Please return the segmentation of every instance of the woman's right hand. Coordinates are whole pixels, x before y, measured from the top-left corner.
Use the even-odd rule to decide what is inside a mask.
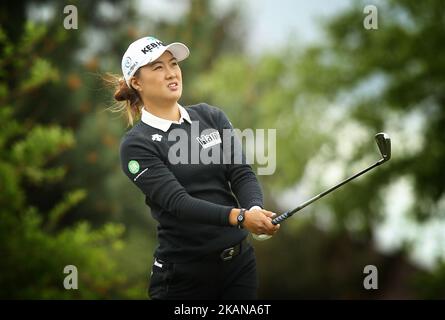
[[[253,209],[245,212],[245,219],[243,223],[243,227],[249,231],[255,234],[262,234],[273,235],[277,232],[281,225],[272,225],[272,219],[276,214],[268,210],[260,209]],[[236,225],[236,217],[239,213],[241,209],[233,209],[231,213],[231,217],[232,225]]]
[[[273,235],[277,232],[280,227],[280,224],[275,225],[271,223],[273,218],[276,214],[270,211],[262,209],[253,209],[245,212],[245,220],[243,224],[244,228],[255,234],[262,234]]]

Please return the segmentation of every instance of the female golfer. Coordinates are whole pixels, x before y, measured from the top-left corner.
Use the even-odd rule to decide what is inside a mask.
[[[182,75],[178,62],[188,57],[189,49],[182,43],[164,44],[156,38],[144,37],[132,43],[125,52],[122,61],[123,78],[118,83],[114,96],[117,101],[123,101],[121,108],[127,115],[132,128],[122,138],[120,149],[122,169],[129,178],[146,196],[146,203],[151,209],[151,214],[158,223],[157,231],[159,245],[155,251],[148,293],[152,299],[255,299],[258,285],[254,249],[246,240],[248,232],[272,235],[280,228],[271,223],[272,212],[263,209],[263,196],[258,182],[251,168],[246,162],[243,153],[240,161],[236,161],[237,140],[232,131],[231,123],[220,109],[202,103],[185,108],[178,104],[182,91]],[[133,123],[140,116],[140,121]]]

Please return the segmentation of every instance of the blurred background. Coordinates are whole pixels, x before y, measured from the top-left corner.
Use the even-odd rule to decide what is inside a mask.
[[[259,297],[265,299],[295,299],[316,298],[339,299],[412,299],[445,298],[445,54],[445,3],[440,0],[359,1],[229,0],[212,1],[188,0],[28,1],[1,1],[0,23],[0,297],[18,299],[144,299],[156,241],[156,229],[142,194],[121,171],[118,151],[120,139],[128,128],[124,118],[105,110],[113,104],[112,91],[103,84],[102,77],[106,72],[120,74],[121,56],[131,42],[142,36],[153,35],[166,42],[181,41],[191,48],[191,56],[181,64],[184,80],[183,105],[207,102],[224,110],[237,128],[274,128],[277,136],[276,172],[272,175],[259,177],[264,191],[267,209],[280,213],[291,208],[377,160],[379,155],[373,136],[383,130],[392,137],[393,153],[391,161],[305,209],[284,224],[273,240],[255,243],[260,279]],[[64,290],[65,265],[76,265],[79,278],[79,290]],[[378,290],[365,290],[363,285],[365,265],[375,265],[378,270]],[[378,29],[368,30],[363,27],[365,5],[375,5],[378,10]],[[64,29],[64,6],[74,4],[78,11],[78,29]]]

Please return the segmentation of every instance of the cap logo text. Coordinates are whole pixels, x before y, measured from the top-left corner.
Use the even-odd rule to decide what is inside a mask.
[[[143,48],[141,49],[142,53],[147,54],[148,52],[152,52],[152,50],[159,47],[164,46],[162,42],[158,40],[157,41],[149,44]]]

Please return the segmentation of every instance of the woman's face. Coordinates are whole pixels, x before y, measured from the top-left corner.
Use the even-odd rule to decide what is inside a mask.
[[[137,76],[130,81],[132,85],[140,94],[144,104],[148,105],[152,104],[163,105],[166,103],[173,103],[178,101],[182,94],[182,73],[177,61],[169,51],[165,51],[157,60],[140,68]]]

